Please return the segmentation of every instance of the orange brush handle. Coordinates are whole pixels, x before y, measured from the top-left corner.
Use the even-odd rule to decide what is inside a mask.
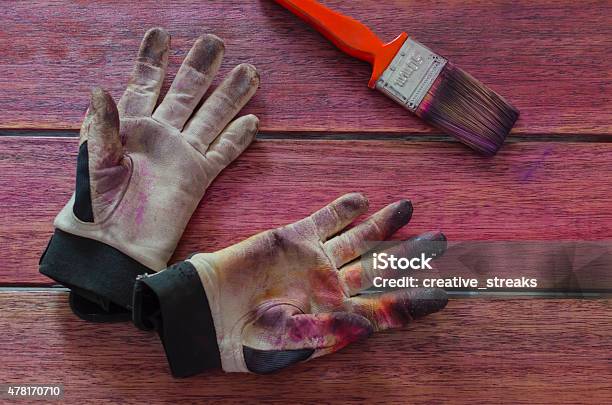
[[[369,88],[375,88],[376,82],[391,62],[407,38],[407,34],[403,33],[391,42],[386,45],[368,28],[360,22],[329,9],[314,0],[274,0],[312,26],[344,52],[352,56],[370,63],[373,67],[373,72],[369,82]]]

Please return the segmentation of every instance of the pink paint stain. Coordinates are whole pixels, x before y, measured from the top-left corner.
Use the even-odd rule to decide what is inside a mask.
[[[144,161],[140,163],[138,172],[140,183],[140,189],[138,193],[137,201],[135,202],[134,213],[134,221],[137,226],[142,226],[145,220],[145,216],[147,213],[148,199],[153,186],[153,175]]]
[[[146,196],[142,192],[139,197],[140,202],[136,208],[135,213],[135,220],[136,224],[140,226],[143,222],[145,213],[145,205],[147,204],[143,204],[143,200],[147,201],[146,200]]]

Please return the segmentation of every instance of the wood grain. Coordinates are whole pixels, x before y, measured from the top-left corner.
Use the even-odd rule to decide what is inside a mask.
[[[246,110],[262,118],[262,129],[269,131],[326,131],[415,133],[432,133],[431,129],[378,93],[369,91],[366,86],[371,71],[367,65],[342,54],[319,35],[271,0],[254,0],[238,2],[214,1],[57,1],[11,2],[4,7],[0,19],[3,29],[0,33],[0,127],[5,128],[78,128],[87,105],[87,93],[92,86],[102,85],[118,97],[123,90],[142,34],[151,26],[165,26],[173,35],[172,75],[196,37],[204,32],[214,32],[227,42],[227,57],[222,73],[239,62],[253,62],[262,73],[262,89]],[[611,134],[612,113],[609,51],[612,47],[612,3],[604,0],[567,0],[463,2],[459,1],[387,1],[383,7],[378,0],[343,1],[325,0],[325,4],[366,23],[383,39],[388,40],[405,31],[452,60],[515,104],[523,113],[514,134]]]
[[[611,300],[560,300],[522,299],[500,300],[471,299],[451,300],[444,311],[418,321],[401,330],[377,334],[365,341],[356,343],[340,352],[267,376],[211,372],[187,379],[174,379],[170,376],[162,347],[155,335],[139,331],[129,324],[109,325],[87,323],[77,319],[69,312],[66,293],[22,293],[0,292],[0,323],[4,343],[0,348],[3,365],[0,369],[0,379],[7,383],[43,382],[64,384],[66,403],[179,403],[186,402],[245,403],[265,402],[286,403],[495,403],[609,403],[612,398],[612,365],[609,358],[612,350]]]
[[[239,241],[258,232],[299,220],[344,193],[358,191],[364,193],[371,201],[370,213],[400,198],[411,199],[415,209],[412,222],[395,236],[396,240],[429,230],[444,230],[450,241],[493,240],[509,241],[612,240],[612,176],[612,145],[604,143],[512,143],[494,159],[466,157],[463,147],[456,143],[434,142],[362,141],[258,141],[213,183],[191,221],[174,257],[179,260],[196,251],[213,251]],[[25,283],[49,283],[48,279],[38,274],[38,259],[51,235],[53,218],[68,200],[73,190],[77,141],[69,138],[5,138],[0,139],[0,215],[3,220],[0,242],[4,252],[0,257],[0,282],[12,284]],[[587,267],[586,273],[579,275],[583,288],[612,288],[612,276],[606,267]],[[534,271],[548,289],[565,277],[545,268]],[[507,266],[507,275],[520,275],[523,270]]]

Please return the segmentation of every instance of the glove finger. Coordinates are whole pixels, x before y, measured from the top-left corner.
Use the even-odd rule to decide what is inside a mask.
[[[331,239],[324,244],[325,250],[336,266],[339,267],[358,257],[362,254],[373,248],[373,243],[385,240],[410,221],[413,209],[411,202],[404,199],[389,205],[373,215],[366,221]]]
[[[254,115],[247,115],[234,120],[210,146],[205,155],[206,162],[209,168],[209,178],[211,181],[226,167],[242,153],[253,141],[258,130],[259,122],[258,118]]]
[[[257,338],[267,349],[254,348],[248,345],[243,347],[245,362],[249,371],[261,374],[271,373],[294,364],[337,351],[355,341],[368,337],[372,332],[372,326],[367,319],[357,314],[345,312],[337,312],[333,313],[303,314],[277,318],[279,323],[268,327],[270,335]]]
[[[259,85],[259,74],[253,65],[243,64],[236,67],[230,74],[203,104],[187,124],[183,132],[186,139],[192,146],[204,154],[210,144],[254,95]]]
[[[368,256],[354,261],[346,265],[340,269],[340,277],[348,288],[349,295],[353,295],[371,287],[376,277],[389,278],[399,277],[401,270],[392,269],[390,265],[385,268],[374,268],[372,257]],[[444,234],[437,232],[428,232],[411,239],[401,242],[381,251],[375,250],[379,254],[386,253],[388,256],[393,255],[398,258],[405,258],[409,259],[419,257],[422,253],[427,257],[440,257],[445,252],[447,245],[447,240]]]
[[[153,111],[160,93],[164,78],[168,62],[168,57],[170,42],[170,36],[163,28],[151,28],[145,35],[142,41],[128,85],[118,105],[119,111],[122,117],[150,116]]]
[[[439,311],[445,307],[448,299],[445,291],[440,289],[432,288],[428,289],[422,288],[407,289],[384,293],[370,294],[364,294],[350,298],[347,302],[347,310],[361,315],[369,320],[372,324],[375,331],[379,331],[388,329],[401,327],[407,324],[412,320]]]
[[[219,69],[225,50],[223,41],[215,35],[206,34],[201,36],[194,44],[180,68],[168,92],[161,103],[155,111],[153,118],[181,130],[193,112],[212,82]]]
[[[358,217],[368,210],[369,202],[365,196],[359,193],[349,193],[337,199],[323,208],[317,211],[305,220],[313,221],[321,241],[325,241],[345,228]]]

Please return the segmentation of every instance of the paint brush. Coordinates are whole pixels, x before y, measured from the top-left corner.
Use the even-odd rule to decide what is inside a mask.
[[[372,64],[373,71],[369,84],[370,88],[377,89],[427,122],[451,135],[480,153],[489,156],[496,154],[519,116],[519,111],[499,95],[441,56],[403,33],[386,45],[363,24],[328,8],[312,0],[274,0],[316,29],[345,53]]]

